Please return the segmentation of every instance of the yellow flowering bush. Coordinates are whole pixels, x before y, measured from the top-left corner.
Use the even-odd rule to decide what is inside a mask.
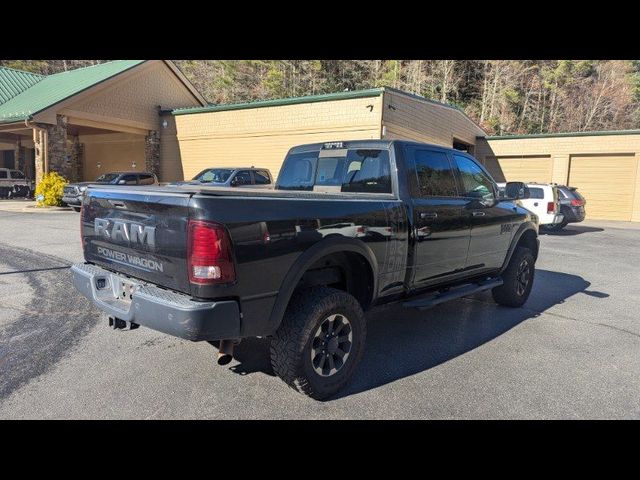
[[[38,200],[37,205],[41,207],[44,206],[63,206],[62,199],[64,186],[68,183],[66,179],[56,172],[49,172],[43,176],[41,182],[36,186],[35,197]],[[39,200],[41,194],[43,198]]]

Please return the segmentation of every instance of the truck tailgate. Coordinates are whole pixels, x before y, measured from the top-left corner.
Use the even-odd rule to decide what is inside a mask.
[[[121,273],[181,292],[190,293],[187,265],[187,227],[191,192],[170,193],[162,189],[120,187],[111,189],[101,187],[89,189],[83,205],[81,224],[85,257],[87,261]]]

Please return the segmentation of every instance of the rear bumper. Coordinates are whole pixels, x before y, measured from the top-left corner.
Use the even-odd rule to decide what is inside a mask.
[[[569,223],[575,223],[582,222],[585,218],[586,212],[584,207],[567,207],[562,207],[562,212],[565,216],[565,220]]]
[[[71,206],[80,206],[81,204],[81,198],[77,197],[63,196],[62,201],[68,205]]]
[[[540,215],[539,218],[539,225],[554,225],[562,223],[564,219],[564,215],[561,213],[557,213],[559,214],[554,214]]]
[[[167,334],[194,341],[238,338],[240,334],[240,312],[238,303],[234,301],[198,302],[185,295],[167,290],[114,273],[91,264],[75,264],[71,268],[75,288],[101,310],[110,316],[141,325]],[[131,285],[133,292],[130,299],[120,299],[118,295],[121,290],[121,281]]]

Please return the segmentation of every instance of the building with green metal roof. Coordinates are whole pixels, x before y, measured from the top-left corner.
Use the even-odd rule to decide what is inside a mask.
[[[94,178],[106,169],[158,169],[159,155],[160,121],[159,110],[168,108],[205,106],[206,101],[170,60],[116,60],[45,76],[0,66],[0,167],[18,168],[38,181],[43,173],[56,170],[70,180]]]

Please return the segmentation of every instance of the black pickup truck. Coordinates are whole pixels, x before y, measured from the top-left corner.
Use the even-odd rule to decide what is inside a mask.
[[[141,325],[193,341],[219,341],[219,363],[230,362],[234,343],[248,336],[270,337],[273,370],[291,387],[318,400],[329,396],[346,384],[363,354],[366,326],[363,312],[377,305],[399,301],[406,307],[424,309],[442,302],[489,289],[497,303],[517,308],[525,303],[531,291],[539,245],[537,217],[515,203],[529,194],[524,183],[510,182],[502,196],[488,172],[471,155],[447,148],[404,141],[365,140],[297,146],[288,152],[274,190],[226,189],[189,185],[174,187],[90,187],[85,194],[80,222],[85,261],[72,267],[75,287],[108,315],[112,328],[131,329]]]

